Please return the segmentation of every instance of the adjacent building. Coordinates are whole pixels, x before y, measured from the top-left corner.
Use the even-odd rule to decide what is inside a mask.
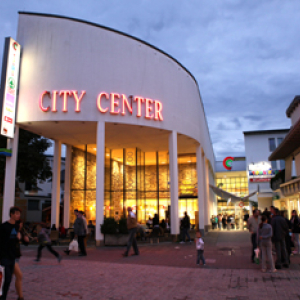
[[[285,161],[285,169],[275,177],[272,183],[272,187],[277,196],[274,203],[280,210],[286,211],[290,219],[292,210],[297,210],[299,215],[300,207],[299,199],[300,201],[300,96],[296,96],[291,103],[286,111],[287,117],[291,119],[291,127],[283,140],[277,148],[273,151],[269,157],[269,160],[274,161]]]

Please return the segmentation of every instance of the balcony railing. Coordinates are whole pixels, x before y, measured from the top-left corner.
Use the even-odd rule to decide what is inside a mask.
[[[286,196],[291,196],[291,195],[299,193],[300,195],[300,176],[295,179],[289,181],[280,185],[280,189],[283,195]]]

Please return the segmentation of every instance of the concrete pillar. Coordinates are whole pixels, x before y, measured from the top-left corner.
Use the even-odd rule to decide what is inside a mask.
[[[208,163],[204,155],[203,158],[203,163],[204,167],[203,171],[204,171],[203,177],[204,181],[204,187],[205,197],[204,195],[205,203],[205,224],[207,228],[205,229],[208,229],[211,223],[210,220],[212,213],[210,200],[209,195],[209,178],[208,167]]]
[[[98,122],[97,125],[97,138],[96,136],[97,144],[96,170],[96,246],[100,246],[103,240],[103,236],[100,230],[104,220],[104,201],[105,193],[104,189],[105,173],[105,122]]]
[[[69,228],[70,220],[70,188],[71,168],[72,150],[72,146],[68,145],[66,147],[65,170],[65,174],[64,191],[64,222],[63,226],[66,228]]]
[[[197,166],[196,164],[197,171],[198,191],[198,204],[199,228],[202,234],[204,234],[205,226],[205,198],[204,183],[203,176],[204,172],[203,167],[204,169],[202,153],[202,148],[199,144],[196,149]]]
[[[60,191],[61,159],[61,141],[55,140],[54,143],[54,155],[52,171],[52,186],[51,207],[51,227],[54,223],[56,226],[56,228],[59,228],[60,205]]]
[[[19,135],[19,125],[15,124],[15,132],[14,139],[8,139],[7,144],[7,149],[12,149],[12,157],[6,157],[6,165],[5,172],[4,189],[3,199],[2,216],[2,222],[8,221],[9,217],[9,213],[10,207],[15,206],[15,185],[16,171],[18,151]]]
[[[177,133],[176,131],[172,131],[169,135],[169,162],[170,180],[170,184],[171,206],[171,233],[172,235],[176,235],[180,233],[179,228],[178,205],[178,162],[177,155],[178,157],[177,150]]]

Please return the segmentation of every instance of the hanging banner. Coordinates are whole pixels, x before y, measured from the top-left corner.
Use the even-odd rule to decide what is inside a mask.
[[[4,54],[2,68],[1,85],[0,106],[0,110],[2,107],[1,116],[1,129],[0,134],[8,138],[13,138],[14,136],[15,117],[16,113],[17,96],[19,75],[20,58],[21,48],[20,44],[18,43],[10,37],[6,37],[5,41]]]

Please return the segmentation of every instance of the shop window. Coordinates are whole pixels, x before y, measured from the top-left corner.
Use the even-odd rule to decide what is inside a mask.
[[[282,143],[283,139],[284,138],[277,138],[277,142],[278,146]]]
[[[37,200],[28,200],[28,211],[37,211],[41,210],[39,208],[39,202],[41,201]]]
[[[275,138],[270,138],[268,139],[269,143],[269,151],[272,152],[276,149],[276,145]]]

